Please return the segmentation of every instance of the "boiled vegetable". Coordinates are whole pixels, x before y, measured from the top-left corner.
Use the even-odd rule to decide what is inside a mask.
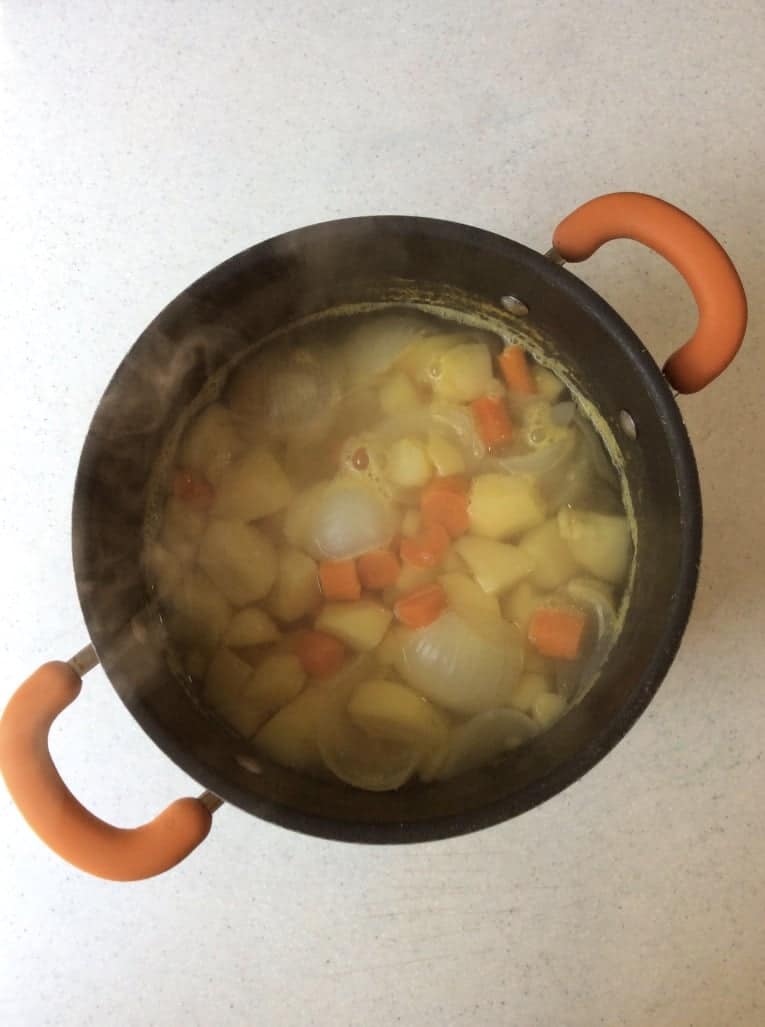
[[[274,584],[277,572],[277,557],[275,548],[266,535],[254,525],[235,521],[212,520],[201,541],[198,558],[201,567],[229,601],[236,606],[243,606],[254,602],[264,597]]]
[[[297,510],[289,512],[285,524],[285,534],[293,545],[305,549],[316,559],[341,560],[355,557],[371,549],[386,547],[391,540],[396,524],[394,512],[389,502],[378,492],[365,482],[346,477],[311,490],[300,497]]]
[[[252,606],[243,608],[233,616],[223,636],[223,643],[231,648],[256,646],[275,641],[281,636],[279,630],[269,615],[258,607]]]
[[[436,775],[439,780],[448,780],[474,769],[518,746],[535,735],[538,729],[531,719],[518,711],[509,709],[495,709],[479,714],[453,730],[450,740],[448,753]]]
[[[307,630],[300,633],[294,640],[294,650],[303,668],[308,675],[319,678],[326,678],[337,673],[345,662],[346,652],[345,646],[338,638],[324,632],[312,630]]]
[[[531,372],[535,387],[540,396],[552,404],[558,401],[565,391],[565,386],[562,380],[550,370],[540,365],[535,365]]]
[[[492,380],[491,356],[487,346],[482,343],[467,342],[456,345],[443,354],[435,365],[432,375],[432,384],[436,396],[445,402],[468,403],[485,394]]]
[[[525,672],[519,679],[510,696],[510,705],[524,713],[531,715],[536,701],[541,695],[547,694],[550,690],[548,681],[541,673]]]
[[[361,595],[361,585],[354,560],[349,559],[337,561],[322,561],[319,565],[318,571],[321,590],[324,597],[329,600],[344,601],[358,600]]]
[[[441,575],[438,580],[446,595],[448,605],[461,617],[470,623],[484,621],[488,618],[498,619],[501,615],[498,601],[495,595],[491,595],[486,592],[467,574],[460,572],[449,572]]]
[[[561,660],[574,660],[579,656],[587,623],[587,617],[580,610],[544,606],[540,606],[533,613],[528,625],[528,639],[541,655]]]
[[[178,453],[178,462],[181,466],[197,472],[214,485],[218,482],[222,475],[228,467],[242,452],[245,444],[237,432],[230,411],[222,403],[212,403],[193,419],[183,436]]]
[[[400,546],[400,555],[405,562],[421,568],[433,568],[437,567],[448,550],[450,541],[449,535],[445,528],[439,523],[432,523],[424,527],[414,537],[402,539]]]
[[[276,580],[266,600],[266,606],[271,615],[283,622],[291,623],[300,619],[313,610],[320,602],[320,593],[318,581],[318,570],[316,562],[300,550],[286,545],[278,551],[278,567]]]
[[[412,631],[405,637],[398,669],[408,683],[432,701],[455,713],[470,714],[506,705],[522,666],[523,650],[518,633],[501,621],[482,624],[470,624],[453,610],[448,610],[426,627]]]
[[[513,426],[503,399],[489,395],[485,395],[471,402],[471,408],[482,440],[489,450],[501,449],[513,440]]]
[[[354,724],[373,738],[386,739],[416,746],[421,751],[428,751],[443,745],[447,737],[449,724],[447,719],[436,707],[401,684],[383,679],[372,679],[357,685],[352,694],[346,710]]]
[[[545,505],[537,485],[529,478],[490,473],[475,477],[470,490],[469,511],[472,533],[495,539],[506,539],[527,531],[543,522],[546,515]]]
[[[392,619],[392,612],[373,600],[362,599],[355,602],[327,603],[322,609],[315,623],[316,629],[331,635],[358,651],[362,652],[371,650],[381,641]]]
[[[395,585],[400,574],[401,566],[396,556],[389,550],[373,550],[360,556],[357,561],[357,570],[359,579],[363,588],[373,591],[379,591],[388,587]]]
[[[429,488],[423,493],[420,504],[423,524],[426,528],[434,524],[441,524],[452,538],[456,538],[468,531],[470,524],[470,519],[468,511],[468,499],[466,495],[446,488],[434,487],[440,479],[435,479]]]
[[[290,500],[293,493],[287,477],[271,453],[262,447],[249,451],[224,470],[219,480],[212,509],[214,516],[224,518],[238,518],[249,521],[270,515],[284,508]]]
[[[577,564],[572,555],[569,546],[561,537],[558,519],[552,518],[526,533],[519,543],[519,549],[526,554],[533,563],[533,569],[529,580],[540,589],[551,591],[558,588],[572,577],[577,572]]]
[[[391,444],[387,451],[386,470],[386,476],[392,483],[403,488],[418,488],[425,484],[431,477],[433,473],[433,466],[428,457],[424,444],[416,439],[408,437],[404,437]]]
[[[573,558],[579,566],[596,576],[612,584],[621,584],[626,577],[632,554],[632,539],[627,517],[602,514],[581,510],[565,509],[558,513],[558,523],[561,536],[567,543]]]
[[[532,711],[533,718],[542,730],[549,728],[565,713],[566,703],[562,696],[552,693],[545,693],[538,696],[533,704]]]
[[[419,406],[421,402],[419,393],[409,377],[399,370],[391,374],[381,385],[379,397],[381,408],[386,415],[393,415]]]
[[[283,707],[300,693],[306,681],[306,673],[297,654],[277,651],[265,655],[245,683],[243,691],[243,700],[256,708],[271,713]]]
[[[509,590],[521,580],[531,574],[535,565],[533,559],[519,547],[491,539],[472,536],[465,536],[455,542],[454,547],[457,552],[465,561],[482,589],[489,594],[497,594]]]
[[[398,621],[410,628],[421,628],[435,620],[445,608],[447,600],[443,589],[437,582],[423,585],[401,597],[394,604],[394,614]]]
[[[461,449],[442,435],[434,430],[430,430],[427,436],[426,453],[436,472],[440,476],[445,476],[457,474],[465,470],[465,460]]]
[[[503,377],[508,387],[518,393],[525,395],[530,395],[536,392],[537,388],[526,360],[525,354],[522,348],[516,345],[510,345],[505,348],[498,358],[498,363]]]
[[[515,623],[525,636],[526,635],[528,624],[534,611],[544,600],[544,594],[539,590],[528,579],[520,581],[507,595],[502,597],[501,604],[502,612],[506,619]]]

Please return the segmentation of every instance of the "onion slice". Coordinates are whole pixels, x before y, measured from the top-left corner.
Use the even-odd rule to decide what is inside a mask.
[[[494,760],[503,753],[518,746],[536,734],[538,729],[532,720],[524,714],[512,709],[494,709],[475,716],[452,731],[448,754],[435,775],[436,780],[447,780]]]
[[[519,633],[509,624],[501,620],[487,619],[485,623],[469,623],[452,610],[448,610],[432,623],[405,635],[397,664],[399,671],[408,683],[426,697],[450,711],[464,715],[478,713],[507,704],[513,687],[521,672],[523,660],[523,648]]]

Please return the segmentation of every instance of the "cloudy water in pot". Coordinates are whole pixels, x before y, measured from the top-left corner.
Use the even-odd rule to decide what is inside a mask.
[[[453,318],[404,308],[317,319],[286,331],[217,374],[178,423],[155,470],[147,516],[144,566],[175,658],[197,700],[252,745],[253,752],[290,769],[375,791],[450,778],[490,762],[554,725],[591,685],[619,630],[633,558],[633,538],[624,483],[582,403],[554,372],[513,338]]]

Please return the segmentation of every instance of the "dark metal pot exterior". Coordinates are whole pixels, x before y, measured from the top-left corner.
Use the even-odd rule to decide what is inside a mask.
[[[143,333],[116,373],[97,410],[85,443],[76,482],[73,515],[74,564],[80,601],[93,644],[116,691],[150,736],[179,766],[223,799],[267,820],[319,836],[363,842],[403,842],[436,839],[485,827],[524,812],[568,786],[609,752],[648,704],[677,652],[694,598],[701,547],[701,503],[696,467],[690,443],[671,390],[648,352],[621,318],[581,280],[535,252],[495,234],[448,222],[407,217],[372,217],[326,223],[292,232],[244,251],[210,272],[177,297]],[[521,298],[530,310],[527,320],[564,360],[573,382],[594,402],[619,441],[637,520],[637,560],[629,616],[598,683],[554,728],[503,760],[450,782],[373,795],[265,765],[256,775],[236,759],[249,754],[247,745],[199,709],[169,671],[143,616],[148,599],[139,564],[148,473],[176,416],[214,372],[238,352],[278,329],[312,314],[348,305],[410,297],[468,310],[478,307],[518,328],[500,302],[507,293]],[[637,425],[638,439],[629,439],[620,428],[620,411],[628,410]]]

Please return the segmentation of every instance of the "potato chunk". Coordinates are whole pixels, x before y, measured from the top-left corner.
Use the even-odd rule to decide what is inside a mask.
[[[510,705],[524,713],[533,715],[533,708],[536,701],[540,696],[545,695],[551,690],[545,677],[538,673],[526,673],[522,675],[512,690],[510,697]]]
[[[274,762],[294,770],[314,772],[323,769],[323,761],[319,752],[317,738],[320,721],[335,708],[343,694],[342,689],[336,690],[324,685],[309,685],[294,699],[282,708],[260,729],[254,740],[256,749]]]
[[[628,521],[626,517],[569,509],[559,511],[558,522],[561,536],[567,543],[572,556],[579,566],[605,581],[616,585],[623,582],[629,568],[632,552],[632,539]]]
[[[294,699],[302,690],[306,681],[306,674],[297,656],[292,653],[278,651],[267,654],[257,666],[245,684],[244,691],[245,698],[251,705],[268,712],[273,712],[281,708]]]
[[[392,619],[392,612],[374,601],[362,599],[354,602],[328,603],[323,607],[315,623],[317,630],[324,631],[343,641],[352,648],[361,652],[369,651],[377,646],[385,634]]]
[[[389,447],[386,456],[386,477],[395,484],[404,488],[419,488],[429,481],[433,473],[433,466],[429,459],[424,445],[416,439],[404,437],[398,440]]]
[[[385,414],[392,415],[411,409],[420,405],[420,398],[415,386],[407,375],[400,371],[395,371],[384,380],[380,388],[379,399],[381,408]]]
[[[233,606],[244,606],[263,598],[273,586],[277,571],[277,557],[275,548],[266,535],[254,525],[235,521],[213,520],[209,525],[200,546],[198,559],[201,567]]]
[[[240,519],[248,521],[271,515],[284,508],[292,498],[292,489],[283,470],[268,450],[258,447],[246,453],[224,471],[219,481],[212,509],[213,516]]]
[[[436,366],[433,384],[434,390],[439,399],[447,402],[466,403],[473,401],[486,393],[493,381],[491,357],[487,346],[482,343],[463,343],[455,346],[442,355]]]
[[[525,534],[519,544],[519,548],[534,562],[534,568],[529,580],[541,589],[554,590],[560,587],[576,573],[578,566],[567,543],[562,539],[557,518],[552,518]]]
[[[453,443],[449,441],[436,431],[430,431],[427,438],[426,452],[438,475],[444,477],[460,473],[465,470],[465,461],[461,450]]]
[[[544,600],[544,595],[528,580],[522,580],[506,595],[502,597],[501,606],[503,615],[506,619],[515,623],[525,636],[529,622],[534,611]]]
[[[245,696],[245,687],[252,674],[252,668],[227,648],[221,648],[215,654],[208,669],[205,681],[204,696],[205,702],[242,735],[248,737],[256,731],[267,715],[265,711],[253,705]]]
[[[224,635],[223,642],[231,648],[241,648],[260,645],[275,641],[280,637],[280,632],[269,615],[259,608],[253,606],[244,608],[234,615]]]
[[[489,617],[495,619],[500,617],[500,608],[496,596],[489,594],[467,574],[458,572],[452,572],[441,575],[438,580],[447,595],[448,605],[457,613],[470,623]]]
[[[213,403],[202,411],[191,423],[184,434],[179,449],[178,461],[180,465],[198,472],[213,484],[217,483],[226,469],[237,458],[244,448],[244,443],[236,431],[230,411],[220,403]]]
[[[490,473],[476,476],[471,487],[469,501],[469,514],[473,534],[495,539],[506,539],[535,527],[545,520],[546,513],[544,501],[535,482],[527,478],[499,473]]]
[[[463,536],[453,545],[457,552],[465,561],[483,590],[492,595],[509,590],[519,581],[530,574],[534,568],[534,561],[517,546],[489,539],[472,536]]]
[[[317,606],[320,599],[320,590],[318,582],[318,570],[316,562],[300,550],[292,547],[284,547],[278,554],[278,571],[276,581],[266,601],[266,605],[270,613],[280,621],[290,623],[300,619]]]
[[[412,744],[425,751],[431,750],[443,745],[447,738],[449,723],[446,717],[427,700],[419,696],[406,686],[387,680],[375,679],[360,683],[355,689],[346,708],[353,723],[372,737]]]

